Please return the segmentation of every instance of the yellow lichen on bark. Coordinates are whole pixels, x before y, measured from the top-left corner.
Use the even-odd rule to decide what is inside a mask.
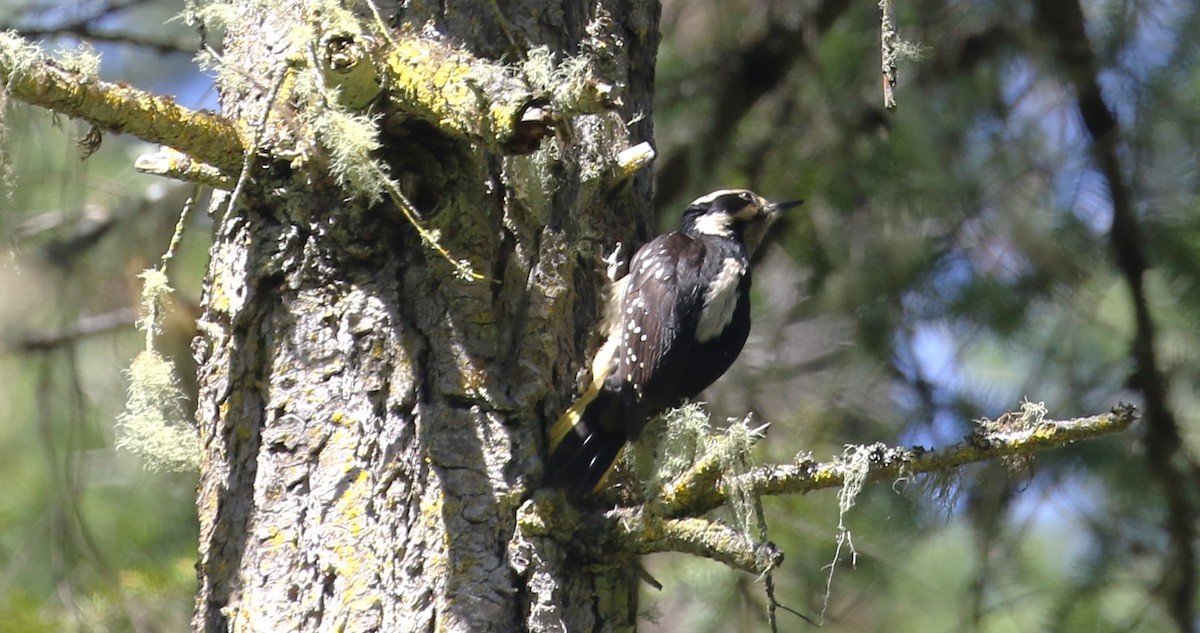
[[[376,569],[380,564],[376,552],[369,546],[370,540],[365,532],[372,529],[371,523],[363,517],[373,498],[373,481],[367,469],[359,469],[356,476],[347,482],[345,491],[334,503],[327,516],[326,527],[329,531],[329,547],[325,554],[324,564],[341,579],[339,596],[341,609],[360,610],[371,609],[379,599],[377,589],[368,582],[370,575],[363,573],[363,569]]]
[[[386,85],[391,99],[397,107],[458,135],[498,148],[505,146],[514,134],[521,112],[534,98],[527,87],[507,68],[472,56],[439,43],[415,37],[403,37],[392,40],[386,59]]]

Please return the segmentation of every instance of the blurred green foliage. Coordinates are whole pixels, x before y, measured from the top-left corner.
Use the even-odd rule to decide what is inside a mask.
[[[736,368],[706,394],[717,413],[738,416],[753,410],[773,424],[756,458],[788,462],[800,451],[829,460],[847,443],[940,444],[958,441],[978,419],[1013,409],[1023,398],[1046,403],[1053,419],[1092,414],[1140,397],[1129,386],[1134,329],[1129,286],[1112,262],[1108,231],[1112,204],[1064,74],[1050,57],[1050,43],[1033,29],[1030,5],[1016,2],[896,2],[894,19],[902,37],[920,44],[922,59],[901,64],[895,112],[883,110],[875,2],[665,1],[656,118],[660,218],[670,228],[688,198],[718,187],[747,186],[779,199],[806,198],[756,272],[755,331]],[[845,550],[832,578],[823,631],[1177,631],[1167,611],[1175,555],[1168,545],[1162,482],[1151,477],[1136,433],[1046,453],[1029,469],[1007,473],[1001,465],[971,468],[953,481],[910,481],[868,489],[846,518],[858,556],[855,564]],[[1199,16],[1190,3],[1098,1],[1083,6],[1105,98],[1120,123],[1117,142],[1150,258],[1145,292],[1158,328],[1156,346],[1180,431],[1194,457],[1200,430],[1196,401],[1200,362],[1197,226],[1197,49],[1186,34]],[[645,590],[643,607],[657,614],[647,631],[766,631],[763,584],[704,560],[664,555],[649,564],[665,591]],[[831,493],[765,501],[770,535],[788,555],[776,578],[778,600],[816,620],[822,614],[837,532],[837,500]],[[781,631],[811,626],[780,611]],[[1200,489],[1196,475],[1170,484]]]
[[[0,499],[0,630],[8,631],[145,631],[186,629],[195,587],[196,522],[193,495],[195,474],[165,476],[146,472],[133,456],[113,450],[113,420],[123,407],[126,382],[123,371],[144,340],[131,328],[137,302],[136,272],[153,262],[169,239],[174,212],[146,201],[164,199],[160,184],[129,171],[131,143],[107,139],[105,148],[83,164],[66,139],[87,130],[22,107],[11,107],[8,114],[17,185],[3,219],[5,262],[0,268],[0,313],[5,351],[0,357],[0,472],[7,489]],[[181,271],[196,278],[178,284],[196,294],[205,246],[190,244]],[[183,321],[174,323],[162,343],[185,358],[191,332]]]
[[[135,139],[107,133],[98,152],[83,162],[75,142],[88,132],[87,126],[9,101],[0,122],[8,136],[2,149],[6,182],[0,198],[0,475],[6,486],[0,497],[0,632],[180,631],[188,628],[196,588],[195,557],[198,530],[194,502],[195,474],[164,475],[146,471],[135,457],[113,449],[113,421],[124,405],[127,381],[123,372],[145,340],[133,328],[139,289],[135,275],[155,262],[167,245],[182,202],[191,189],[132,172],[132,159],[152,147]],[[183,361],[186,384],[195,384],[188,350],[207,247],[207,220],[201,212],[172,273],[172,282],[180,291],[160,343]],[[192,65],[187,55],[173,55],[151,65],[132,47],[105,46],[103,76],[173,93],[179,68]],[[0,24],[56,24],[97,8],[74,3],[0,6]],[[185,29],[159,26],[182,7],[179,3],[143,4],[105,25],[137,24],[132,29],[169,37]],[[77,45],[70,37],[45,42],[50,49]]]
[[[827,460],[849,443],[942,444],[959,440],[981,416],[995,417],[1025,399],[1046,403],[1053,419],[1096,413],[1139,395],[1129,385],[1134,328],[1129,287],[1111,261],[1109,192],[1094,163],[1069,85],[1034,28],[1029,4],[1007,0],[896,2],[899,35],[922,45],[923,57],[900,66],[896,112],[881,109],[877,6],[843,0],[665,0],[655,116],[659,210],[663,228],[673,226],[685,202],[712,189],[745,185],[777,199],[804,197],[807,204],[788,218],[755,274],[755,331],[738,365],[706,394],[718,418],[754,413],[773,424],[755,459],[786,463],[802,452]],[[112,422],[125,400],[123,369],[142,344],[124,311],[137,304],[136,273],[157,261],[188,190],[132,173],[129,166],[144,145],[113,135],[84,163],[70,142],[86,129],[10,103],[4,119],[15,183],[0,215],[0,479],[0,631],[170,631],[186,629],[195,587],[196,525],[192,475],[147,474],[130,456],[112,451]],[[948,480],[921,479],[868,487],[846,518],[857,557],[844,550],[829,582],[839,518],[834,494],[764,500],[770,534],[788,556],[775,577],[779,601],[815,620],[825,611],[824,631],[1166,631],[1172,564],[1162,482],[1151,476],[1139,437],[1133,434],[1043,454],[1029,470],[980,465]],[[1159,360],[1181,434],[1194,457],[1200,435],[1200,207],[1196,198],[1200,116],[1200,67],[1192,37],[1200,18],[1196,3],[1094,1],[1083,6],[1106,100],[1117,115],[1119,153],[1151,261],[1144,291],[1156,323]],[[766,631],[763,583],[710,561],[665,554],[646,563],[665,590],[644,592],[645,631]],[[185,362],[204,259],[205,213],[201,213],[171,272],[179,299],[161,345]],[[180,88],[184,54],[150,65],[130,47],[105,50],[104,78]],[[69,332],[94,315],[112,315],[118,326],[43,347],[34,344]],[[781,631],[814,628],[781,610]],[[137,3],[166,17],[179,9],[176,3]]]

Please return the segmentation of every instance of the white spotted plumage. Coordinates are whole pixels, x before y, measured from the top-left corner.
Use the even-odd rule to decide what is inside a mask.
[[[721,190],[698,198],[684,210],[680,230],[659,236],[637,251],[630,262],[628,276],[615,281],[607,298],[605,326],[606,340],[592,361],[592,380],[587,389],[547,431],[550,448],[546,480],[579,496],[598,489],[627,441],[638,438],[646,422],[665,409],[698,395],[724,373],[742,349],[750,328],[749,301],[746,292],[750,284],[750,256],[778,211],[799,203],[772,204],[748,190]]]

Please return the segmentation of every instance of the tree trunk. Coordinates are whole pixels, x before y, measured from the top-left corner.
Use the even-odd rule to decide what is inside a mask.
[[[281,160],[279,148],[312,147],[304,117],[289,112],[286,83],[260,136],[263,160],[243,181],[235,209],[218,220],[195,353],[201,365],[198,412],[205,455],[198,496],[201,532],[195,630],[284,631],[581,631],[630,629],[635,621],[637,579],[634,560],[589,561],[568,544],[517,535],[517,510],[542,482],[543,426],[570,403],[591,350],[603,278],[600,254],[644,236],[651,187],[646,172],[624,178],[614,167],[618,151],[649,138],[658,5],[640,0],[397,2],[374,2],[394,33],[418,33],[484,59],[516,65],[536,46],[547,46],[558,62],[580,55],[596,77],[617,87],[618,107],[560,122],[535,153],[509,156],[398,112],[383,118],[380,155],[444,248],[487,279],[464,280],[389,203],[368,204],[313,176],[312,162]],[[324,20],[322,12],[297,2],[241,3],[224,39],[223,111],[253,127],[277,86],[282,47],[293,56],[308,44],[293,41],[299,26]],[[357,17],[375,24],[368,10]]]

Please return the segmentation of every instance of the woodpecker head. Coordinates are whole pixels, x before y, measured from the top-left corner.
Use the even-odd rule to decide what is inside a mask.
[[[749,253],[753,253],[761,241],[767,229],[782,211],[802,204],[800,200],[780,203],[772,203],[751,191],[738,189],[716,191],[696,199],[683,212],[682,229],[685,233],[735,238],[741,240]]]

